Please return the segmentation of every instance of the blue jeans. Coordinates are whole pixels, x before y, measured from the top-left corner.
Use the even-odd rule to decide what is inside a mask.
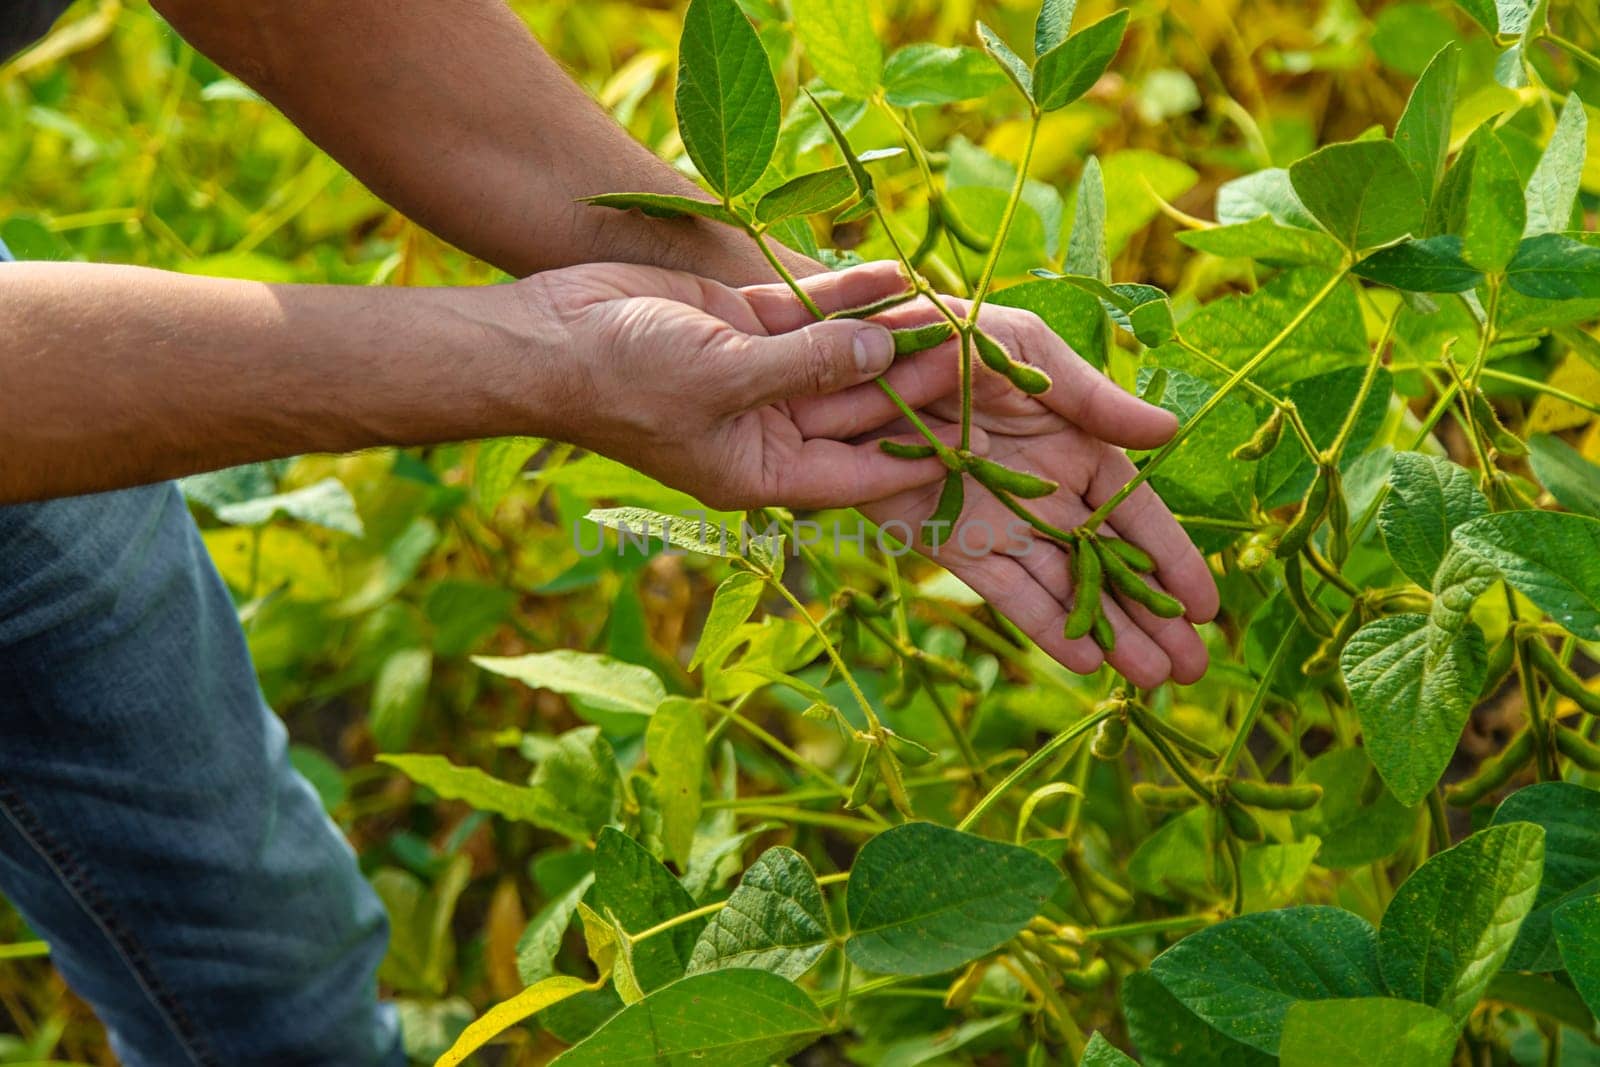
[[[0,890],[51,945],[53,964],[104,1020],[119,1060],[129,1067],[404,1064],[394,1011],[378,1004],[375,973],[387,943],[385,912],[314,792],[288,763],[285,731],[260,694],[235,611],[175,484],[0,508]]]

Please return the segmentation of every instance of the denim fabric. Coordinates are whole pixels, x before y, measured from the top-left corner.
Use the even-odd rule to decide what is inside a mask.
[[[129,1067],[404,1064],[394,1011],[377,1003],[375,974],[388,935],[384,911],[313,791],[288,763],[285,731],[260,694],[235,612],[175,484],[0,508],[0,890],[51,945],[53,964],[104,1020],[120,1060]]]

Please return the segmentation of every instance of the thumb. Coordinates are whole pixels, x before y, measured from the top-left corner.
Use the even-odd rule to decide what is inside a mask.
[[[753,407],[796,397],[832,393],[881,376],[894,361],[894,341],[889,331],[881,326],[853,320],[822,321],[787,333],[751,337],[751,354],[746,363],[744,395]]]

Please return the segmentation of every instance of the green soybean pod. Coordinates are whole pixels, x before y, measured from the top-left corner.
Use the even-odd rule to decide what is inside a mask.
[[[1220,759],[1220,754],[1207,745],[1156,715],[1135,705],[1132,712],[1138,725],[1148,733],[1158,734],[1178,747],[1204,760],[1213,761]]]
[[[1261,810],[1282,811],[1305,811],[1315,806],[1323,795],[1323,788],[1316,784],[1287,785],[1243,779],[1235,779],[1229,785],[1229,792],[1238,802]]]
[[[914,288],[904,292],[866,304],[837,311],[827,315],[826,319],[862,319],[869,318],[909,302],[917,298],[918,294]]]
[[[973,457],[970,462],[969,470],[980,483],[992,490],[1027,499],[1036,499],[1051,495],[1059,488],[1058,483],[1026,472],[1013,469],[980,457]]]
[[[1184,613],[1183,605],[1176,599],[1150,586],[1128,566],[1118,554],[1105,548],[1105,541],[1097,538],[1093,543],[1099,552],[1106,576],[1116,590],[1133,601],[1142,605],[1160,618],[1180,618]]]
[[[964,496],[963,477],[960,471],[950,471],[946,476],[944,485],[934,512],[929,520],[934,523],[952,527],[959,518],[964,506]]]
[[[1052,381],[1045,372],[1029,364],[1018,362],[1011,362],[1005,373],[1010,383],[1024,393],[1035,396],[1045,393],[1051,388]]]
[[[1098,957],[1080,969],[1066,969],[1058,971],[1064,985],[1076,991],[1091,991],[1104,985],[1111,975],[1109,964],[1103,957]]]
[[[1147,382],[1141,397],[1143,401],[1154,406],[1161,406],[1170,377],[1168,369],[1164,367],[1157,367]]]
[[[1105,654],[1109,655],[1115,651],[1116,643],[1115,630],[1103,610],[1095,614],[1091,629],[1091,634],[1095,642]]]
[[[1557,724],[1555,738],[1557,748],[1575,764],[1587,771],[1600,771],[1600,748],[1577,732],[1561,724]]]
[[[1137,802],[1146,807],[1158,810],[1184,810],[1197,806],[1201,800],[1189,789],[1179,786],[1162,786],[1146,782],[1134,783],[1132,790],[1132,796]]]
[[[916,247],[907,258],[913,266],[919,266],[933,251],[944,229],[937,205],[931,198],[927,208],[927,219],[923,236]]]
[[[1515,665],[1515,639],[1509,635],[1499,643],[1489,654],[1485,680],[1480,692],[1480,697],[1487,697],[1499,689]]]
[[[1524,727],[1500,754],[1482,763],[1475,775],[1468,779],[1448,786],[1445,791],[1445,799],[1451,806],[1470,807],[1504,785],[1521,769],[1532,761],[1534,754],[1533,735],[1530,729]]]
[[[1308,542],[1326,510],[1328,501],[1329,486],[1323,472],[1320,470],[1303,498],[1296,516],[1278,541],[1275,554],[1281,559],[1297,555]]]
[[[1259,843],[1265,840],[1264,830],[1254,816],[1238,803],[1223,802],[1222,811],[1229,830],[1233,836],[1246,843]]]
[[[1101,537],[1100,542],[1116,554],[1134,570],[1143,573],[1153,572],[1156,566],[1152,557],[1142,549],[1131,542],[1121,538]]]
[[[1493,447],[1504,455],[1513,458],[1526,456],[1527,448],[1523,441],[1505,427],[1492,405],[1481,391],[1474,390],[1471,394],[1471,403],[1474,419],[1485,433]]]
[[[950,233],[962,244],[980,253],[988,253],[993,245],[992,240],[978,232],[965,222],[950,204],[946,198],[940,197],[937,202],[941,220]]]
[[[1331,466],[1325,471],[1329,486],[1326,516],[1329,530],[1328,541],[1328,553],[1335,566],[1342,566],[1349,557],[1350,549],[1350,519],[1347,500],[1343,488],[1341,475],[1336,467]]]
[[[1525,643],[1535,665],[1557,692],[1571,700],[1584,712],[1591,715],[1600,716],[1600,694],[1589,690],[1584,684],[1569,668],[1562,664],[1555,654],[1543,640],[1533,639]]]
[[[885,439],[881,439],[878,443],[880,450],[891,457],[910,460],[929,458],[938,455],[938,451],[934,446],[926,444],[908,444]]]
[[[914,354],[934,348],[949,340],[954,334],[954,328],[947,322],[938,322],[916,327],[893,329],[891,333],[894,343],[894,350],[896,358]]]
[[[986,367],[1000,374],[1007,375],[1012,363],[1010,356],[1000,344],[981,330],[975,330],[972,335],[980,358]]]
[[[918,767],[924,766],[934,761],[938,757],[934,751],[913,740],[885,727],[884,733],[888,743],[888,748],[899,761],[907,766]]]
[[[1089,634],[1101,610],[1103,572],[1098,556],[1082,537],[1074,541],[1072,552],[1073,605],[1065,620],[1063,635],[1067,640],[1077,640]]]
[[[879,777],[882,779],[892,804],[897,812],[910,819],[915,815],[898,766],[890,754],[880,747],[875,753]]]
[[[1283,407],[1275,407],[1267,420],[1260,425],[1249,439],[1234,449],[1230,455],[1234,460],[1253,461],[1261,459],[1273,451],[1281,438],[1285,420],[1285,413]]]
[[[1111,761],[1120,757],[1127,748],[1128,728],[1126,720],[1118,716],[1110,716],[1100,722],[1091,740],[1090,751],[1095,758],[1104,761]]]
[[[1275,550],[1284,528],[1277,523],[1272,526],[1252,533],[1238,551],[1237,560],[1239,569],[1246,574],[1260,573],[1274,557]]]
[[[852,786],[850,795],[844,807],[848,809],[856,809],[868,804],[877,779],[877,766],[875,745],[865,745],[859,761],[856,776]]]

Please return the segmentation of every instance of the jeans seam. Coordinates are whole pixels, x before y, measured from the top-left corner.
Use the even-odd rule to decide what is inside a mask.
[[[220,1061],[207,1045],[177,999],[154,972],[147,955],[134,938],[112,914],[103,895],[93,883],[85,867],[75,859],[68,848],[52,837],[34,813],[11,787],[0,782],[0,811],[45,864],[78,906],[108,941],[170,1033],[198,1067],[220,1067]]]

